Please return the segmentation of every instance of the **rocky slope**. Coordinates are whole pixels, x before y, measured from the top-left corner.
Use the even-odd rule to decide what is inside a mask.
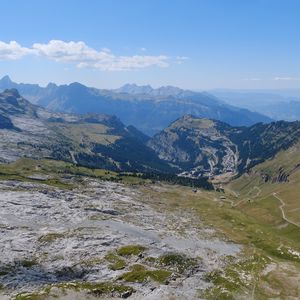
[[[117,117],[101,114],[90,114],[76,115],[57,113],[51,113],[44,109],[32,104],[19,95],[18,90],[10,89],[0,94],[0,162],[6,162],[13,161],[24,156],[36,158],[47,157],[69,161],[87,166],[127,171],[170,171],[170,167],[159,159],[154,151],[143,144],[148,138],[132,126],[126,127]]]
[[[68,170],[71,165],[53,161],[28,161],[19,163],[22,168],[26,165],[22,181],[0,179],[0,299],[10,300],[25,299],[38,299],[45,300],[56,299],[89,300],[118,298],[141,299],[195,299],[199,293],[211,285],[204,276],[216,268],[222,268],[225,264],[227,256],[235,255],[241,250],[238,245],[216,238],[214,230],[205,226],[192,211],[176,211],[172,212],[158,209],[153,203],[161,200],[161,196],[152,193],[167,193],[171,187],[158,184],[145,186],[139,184],[135,186],[108,181],[103,181],[99,178],[58,172],[62,167]],[[56,184],[60,182],[61,188],[49,185],[56,178]],[[41,179],[31,182],[34,175]]]
[[[148,142],[148,146],[152,148],[159,156],[162,159],[174,165],[186,175],[193,176],[204,176],[227,175],[230,177],[244,172],[259,163],[267,159],[272,157],[281,150],[289,148],[300,139],[300,122],[286,122],[282,121],[265,124],[259,123],[250,127],[233,127],[222,122],[196,118],[192,116],[186,116],[174,122]]]
[[[13,123],[11,122],[10,118],[4,116],[0,116],[0,129],[13,129],[14,127]]]
[[[116,90],[103,90],[87,87],[79,83],[75,83],[59,86],[50,82],[46,87],[41,87],[35,84],[18,84],[12,81],[7,76],[0,80],[0,91],[9,88],[15,88],[19,90],[20,94],[33,103],[43,106],[50,110],[60,112],[77,113],[79,114],[93,112],[115,115],[122,120],[125,124],[134,126],[145,133],[152,136],[167,126],[176,119],[188,114],[192,114],[199,117],[220,120],[236,126],[244,125],[249,126],[259,122],[270,122],[271,119],[260,114],[252,112],[246,109],[242,109],[229,105],[215,97],[207,93],[194,92],[170,86],[154,89],[150,86],[126,85]]]

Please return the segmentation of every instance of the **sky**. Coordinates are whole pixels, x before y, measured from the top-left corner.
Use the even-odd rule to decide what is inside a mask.
[[[99,88],[116,88],[126,83],[149,84],[155,87],[166,85],[173,85],[188,89],[207,90],[215,88],[253,89],[274,88],[300,88],[300,0],[120,0],[43,0],[2,0],[1,5],[0,56],[0,76],[9,75],[15,82],[38,83],[43,86],[50,82],[61,84],[78,82]]]

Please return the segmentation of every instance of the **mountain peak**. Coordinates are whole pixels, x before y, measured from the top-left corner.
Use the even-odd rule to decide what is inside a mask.
[[[0,81],[7,82],[12,82],[9,76],[7,75],[6,75],[2,77]]]
[[[13,89],[6,89],[4,92],[0,93],[0,114],[2,113],[10,115],[18,115],[22,116],[26,115],[32,117],[32,116],[36,116],[37,107],[33,105],[27,100],[22,97],[19,93],[17,89],[11,88]]]
[[[158,88],[154,89],[149,85],[140,85],[140,86],[134,83],[132,84],[126,84],[121,87],[113,91],[120,93],[125,93],[135,95],[146,95],[156,97],[156,96],[160,97],[177,96],[182,94],[186,91],[174,86],[166,85],[168,86],[162,86]]]
[[[152,92],[153,90],[153,88],[149,85],[142,85],[140,86],[134,83],[132,84],[130,84],[129,83],[124,85],[118,89],[114,90],[119,93],[137,94],[148,94]]]
[[[58,86],[54,83],[52,82],[51,82],[49,82],[46,88],[54,88]]]
[[[86,86],[78,82],[72,82],[74,83],[70,83],[68,86],[71,88],[78,88],[76,89],[88,88]]]
[[[0,81],[0,82],[5,84],[12,83],[12,81],[8,75],[5,75]]]
[[[172,123],[169,127],[173,129],[180,129],[184,128],[195,129],[206,129],[215,126],[216,122],[219,122],[210,119],[204,118],[199,118],[194,116],[190,114],[186,114]]]
[[[155,94],[158,95],[167,96],[165,95],[175,96],[183,92],[184,91],[180,88],[174,86],[166,85],[168,86],[164,86],[157,88],[159,89],[155,89]]]

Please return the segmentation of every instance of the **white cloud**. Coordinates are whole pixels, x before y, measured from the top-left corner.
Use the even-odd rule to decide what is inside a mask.
[[[33,50],[23,47],[15,41],[11,41],[8,43],[7,43],[0,41],[0,60],[16,60],[21,58],[33,52],[31,51]]]
[[[164,67],[168,67],[168,57],[163,55],[157,56],[143,56],[139,55],[129,56],[115,56],[110,50],[105,48],[99,51],[87,46],[84,42],[66,42],[58,40],[53,40],[46,44],[34,44],[33,49],[37,50],[38,54],[59,62],[75,62],[79,68],[94,68],[102,70],[115,71],[145,68],[153,66]]]
[[[188,60],[189,58],[185,56],[176,56],[176,59],[179,60]]]
[[[52,40],[46,44],[35,43],[32,47],[35,51],[36,50],[38,55],[60,62],[86,62],[104,60],[108,59],[112,55],[106,51],[97,51],[94,49],[89,47],[83,42],[66,42],[58,40]]]
[[[141,56],[137,55],[133,56],[116,56],[112,55],[104,59],[88,62],[84,62],[77,65],[80,67],[90,67],[99,69],[103,70],[114,71],[129,70],[145,68],[153,66],[156,66],[164,68],[169,66],[168,61],[167,63],[168,57],[166,56]]]
[[[44,57],[57,62],[70,63],[74,63],[80,68],[93,68],[108,71],[113,71],[130,70],[146,68],[154,66],[163,68],[169,66],[169,57],[162,55],[154,56],[146,55],[119,56],[112,53],[110,49],[104,48],[99,51],[86,45],[83,41],[75,42],[73,41],[67,42],[59,40],[52,40],[47,43],[34,43],[31,48],[26,48],[14,41],[12,41],[8,44],[0,41],[0,60],[6,60],[19,59],[27,55],[32,55]]]
[[[277,77],[273,78],[273,80],[278,81],[300,81],[300,77]]]
[[[271,78],[246,78],[243,80],[250,81],[300,81],[300,77],[275,77]]]
[[[104,52],[110,53],[112,51],[110,49],[106,48],[104,48],[100,49]]]
[[[177,64],[183,64],[186,60],[190,59],[188,57],[184,56],[176,56],[176,59],[175,60]]]
[[[260,78],[246,78],[243,80],[250,81],[262,81],[262,79]]]

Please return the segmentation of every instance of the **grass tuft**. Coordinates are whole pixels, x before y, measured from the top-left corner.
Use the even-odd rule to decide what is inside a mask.
[[[191,269],[197,266],[198,263],[197,260],[198,259],[190,258],[182,254],[174,253],[168,253],[166,254],[161,256],[158,261],[160,265],[174,269],[176,272],[180,273],[184,273],[186,270]]]
[[[66,235],[62,233],[49,233],[47,234],[46,234],[38,238],[38,241],[44,243],[49,243],[53,242],[58,239],[62,238]]]
[[[172,273],[170,271],[161,269],[153,270],[148,270],[142,265],[134,265],[131,267],[131,271],[123,274],[117,279],[122,280],[129,282],[133,282],[142,283],[150,279],[161,284],[166,284],[168,283],[168,279]]]
[[[117,254],[121,256],[125,256],[138,255],[142,253],[146,250],[146,247],[139,245],[127,245],[122,247],[117,250]]]
[[[112,252],[109,252],[105,257],[105,258],[110,264],[109,263],[108,268],[115,271],[118,270],[124,269],[126,266],[126,261],[119,257],[119,256]]]

